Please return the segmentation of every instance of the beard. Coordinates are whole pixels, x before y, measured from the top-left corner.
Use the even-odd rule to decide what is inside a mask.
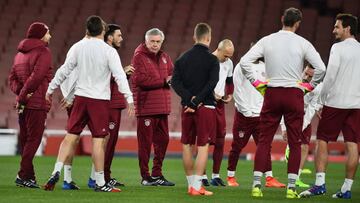
[[[117,45],[113,42],[112,45],[115,49],[119,49],[121,47]]]

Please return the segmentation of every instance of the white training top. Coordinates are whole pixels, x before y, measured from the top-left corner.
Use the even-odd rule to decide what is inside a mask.
[[[311,123],[312,119],[317,111],[321,108],[322,108],[322,105],[320,103],[320,93],[322,89],[323,85],[323,83],[320,83],[320,84],[316,86],[316,88],[312,91],[308,93],[304,96],[304,108],[305,114],[303,120],[303,125],[302,130],[303,130]],[[286,131],[286,127],[284,123],[284,118],[282,117],[280,124],[282,131]]]
[[[47,92],[51,94],[70,74],[76,67],[79,71],[75,91],[75,95],[96,99],[105,100],[110,100],[110,82],[111,72],[117,84],[119,92],[123,93],[128,103],[133,103],[133,99],[125,73],[122,67],[121,61],[119,56],[115,49],[107,44],[103,40],[92,37],[88,39],[84,39],[73,45],[73,50],[67,57],[67,59],[63,65],[64,67],[58,70],[50,84]]]
[[[240,64],[237,64],[234,71],[233,78],[234,88],[234,92],[233,97],[235,102],[235,106],[238,112],[242,113],[245,117],[256,117],[260,116],[261,109],[263,104],[263,97],[253,86],[248,79],[246,79],[241,70]],[[251,67],[256,78],[260,80],[265,81],[265,64],[261,61],[257,64],[252,64]]]
[[[336,108],[345,109],[360,109],[360,44],[355,38],[349,38],[341,42],[334,44],[331,49],[328,65],[326,73],[324,80],[323,90],[321,94],[321,100],[324,105]]]
[[[254,62],[259,58],[264,57],[266,65],[266,75],[269,80],[268,87],[296,87],[300,88],[297,83],[302,81],[302,73],[304,66],[304,60],[308,61],[315,69],[315,73],[312,81],[310,82],[314,87],[321,82],[325,73],[325,66],[318,53],[312,45],[312,44],[302,37],[290,31],[281,30],[277,32],[264,37],[259,41],[241,58],[240,63],[245,76],[252,82],[258,79],[253,73],[251,67],[253,62]]]
[[[78,69],[74,69],[69,76],[69,77],[64,80],[62,84],[60,84],[60,88],[63,96],[68,102],[72,103],[73,100],[75,95],[74,96],[76,86],[76,82],[78,78]],[[72,46],[69,50],[66,57],[64,64],[66,64],[69,56],[71,55],[74,50],[73,47],[75,46]],[[59,68],[58,72],[60,69],[64,69],[66,67],[63,65]]]
[[[219,80],[214,90],[215,94],[216,94],[222,97],[225,96],[225,91],[226,81],[227,77],[232,77],[233,73],[233,63],[231,59],[227,59],[227,60],[221,63],[220,64],[219,76]]]

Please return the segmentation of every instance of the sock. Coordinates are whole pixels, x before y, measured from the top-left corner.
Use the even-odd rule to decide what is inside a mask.
[[[189,175],[191,176],[186,176],[187,182],[188,182],[188,186],[191,187],[194,179],[194,175]]]
[[[213,172],[212,177],[212,179],[216,178],[220,178],[220,175],[218,174],[214,174]]]
[[[54,168],[54,169],[52,173],[53,176],[56,172],[60,172],[61,173],[62,168],[64,164],[62,163],[64,162],[56,162]]]
[[[200,181],[204,178],[202,177],[204,176],[194,175],[192,186],[195,190],[200,190],[200,189],[202,185],[202,181]]]
[[[64,181],[68,182],[66,183],[71,183],[72,181],[72,166],[70,165],[64,165]]]
[[[228,171],[227,174],[228,177],[234,177],[235,175],[235,171]]]
[[[354,180],[345,178],[345,180],[341,188],[341,192],[344,193],[347,191],[351,191],[352,183],[353,185],[353,181]]]
[[[290,188],[296,188],[296,187],[295,183],[298,177],[298,175],[293,173],[288,173],[288,188],[287,186],[288,190]]]
[[[316,174],[316,178],[315,185],[318,186],[325,184],[325,173],[323,172],[317,172]]]
[[[201,179],[208,179],[207,175],[205,174],[201,176]]]
[[[94,176],[95,174],[95,178],[96,184],[97,186],[101,186],[105,185],[104,172],[105,171],[98,171],[100,172],[95,172]]]
[[[273,175],[272,171],[266,171],[265,173],[265,177],[273,177]]]
[[[260,185],[261,187],[261,179],[263,175],[263,173],[259,171],[254,171],[253,174],[253,187],[257,186],[255,185]]]
[[[95,180],[95,168],[93,163],[92,165],[90,177],[92,180]]]

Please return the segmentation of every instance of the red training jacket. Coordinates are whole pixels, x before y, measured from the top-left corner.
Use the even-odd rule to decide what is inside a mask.
[[[159,51],[156,55],[148,50],[143,42],[136,49],[132,61],[135,70],[131,78],[132,90],[134,95],[134,99],[136,116],[146,116],[153,115],[170,114],[171,108],[170,87],[166,83],[167,77],[172,75],[173,68],[173,64],[170,57],[165,53],[163,51]]]
[[[9,77],[9,86],[12,92],[14,92],[17,96],[17,100],[20,104],[24,104],[26,109],[33,109],[44,110],[48,111],[50,108],[50,104],[46,102],[45,97],[48,85],[52,78],[51,57],[51,53],[49,47],[48,49],[47,44],[39,39],[23,39],[19,44],[17,48],[19,52],[15,55],[14,61]],[[31,93],[34,94],[29,98],[26,96]]]

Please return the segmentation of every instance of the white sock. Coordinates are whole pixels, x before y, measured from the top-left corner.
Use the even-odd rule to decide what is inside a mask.
[[[316,174],[316,178],[315,185],[318,186],[325,184],[325,173],[323,172],[317,172]]]
[[[191,187],[194,179],[194,175],[189,175],[191,176],[186,176],[186,178],[188,183],[188,187]]]
[[[92,164],[91,173],[90,174],[90,178],[93,180],[95,180],[95,169],[94,164]]]
[[[296,188],[296,187],[295,183],[298,177],[298,175],[293,173],[288,173],[288,187],[286,188]]]
[[[95,172],[95,178],[96,184],[97,186],[101,186],[105,185],[104,172],[105,171],[98,171],[100,172]]]
[[[234,177],[235,175],[235,171],[227,171],[227,176],[230,177]]]
[[[207,175],[205,174],[201,176],[201,179],[208,179]]]
[[[347,191],[351,191],[352,183],[353,185],[353,181],[354,180],[345,178],[344,182],[341,188],[341,192],[344,193]]]
[[[220,178],[220,175],[218,174],[214,174],[213,172],[212,177],[212,179],[216,178]]]
[[[257,186],[255,185],[260,185],[261,187],[261,179],[263,175],[263,173],[259,171],[254,171],[253,174],[253,187]]]
[[[72,181],[72,166],[70,165],[64,165],[64,181],[68,182],[66,183],[71,183]]]
[[[53,176],[56,172],[60,172],[60,174],[63,167],[64,163],[63,165],[63,162],[56,162],[54,168],[53,172],[52,173]]]
[[[265,177],[273,177],[273,175],[272,171],[266,171],[265,173]]]
[[[203,177],[198,175],[194,175],[193,181],[192,183],[192,187],[196,190],[200,190],[200,189],[202,185],[202,181],[200,181],[204,178]]]

